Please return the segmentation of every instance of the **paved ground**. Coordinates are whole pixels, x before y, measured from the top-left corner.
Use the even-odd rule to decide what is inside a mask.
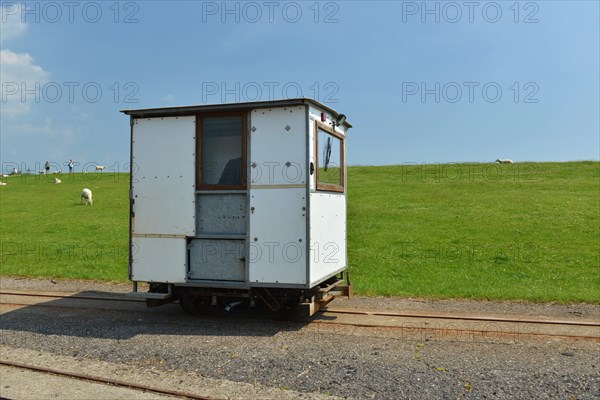
[[[154,309],[80,311],[70,308],[28,307],[4,311],[0,317],[0,355],[2,359],[37,363],[57,368],[66,368],[151,383],[221,398],[373,398],[380,399],[535,398],[600,399],[600,346],[594,342],[523,339],[516,337],[483,338],[432,333],[332,327],[301,322],[288,322],[242,319],[233,315],[225,317],[190,317],[182,313],[176,304]],[[336,301],[335,306],[396,309],[405,311],[457,309],[463,312],[470,310],[567,318],[598,318],[600,307],[588,305],[534,305],[522,303],[432,302],[414,300],[361,298],[351,303]],[[67,291],[102,291],[127,292],[128,286],[82,282],[56,282],[1,278],[0,286],[5,289],[29,289]],[[8,392],[16,387],[27,388],[39,385],[42,378],[12,371],[7,389],[2,378],[0,395],[17,398],[29,398],[24,392]],[[98,398],[98,389],[90,389],[94,395],[86,398]],[[57,393],[58,398],[71,398],[65,393]]]

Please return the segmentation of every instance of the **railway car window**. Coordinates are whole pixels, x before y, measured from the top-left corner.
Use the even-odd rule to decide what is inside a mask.
[[[232,116],[210,116],[200,117],[197,123],[201,124],[200,135],[200,147],[199,152],[201,156],[199,173],[200,179],[198,187],[203,188],[240,188],[245,186],[244,123],[243,115],[234,115]]]
[[[317,190],[323,190],[344,192],[344,148],[343,137],[329,127],[323,124],[317,124],[316,152],[317,178]]]

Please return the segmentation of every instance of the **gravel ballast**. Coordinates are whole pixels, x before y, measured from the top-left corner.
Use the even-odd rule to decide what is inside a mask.
[[[219,397],[241,398],[249,389],[240,389],[240,385],[259,389],[254,398],[282,398],[281,393],[308,398],[312,396],[366,399],[499,398],[542,398],[589,399],[600,398],[600,348],[597,342],[555,340],[513,337],[487,337],[401,330],[382,330],[333,326],[303,322],[288,322],[242,318],[235,316],[191,317],[182,313],[177,305],[172,304],[155,309],[132,312],[117,310],[82,311],[70,308],[50,307],[28,307],[4,311],[0,318],[2,330],[1,342],[3,359],[25,354],[39,354],[45,357],[54,355],[67,365],[104,363],[142,374],[152,373],[173,385],[175,390],[202,390],[202,380],[219,382]],[[1,288],[14,290],[97,291],[127,292],[128,286],[85,282],[21,280],[2,278]],[[521,315],[540,315],[568,318],[598,318],[598,307],[593,305],[529,305],[527,314],[520,310],[528,304],[515,303]],[[417,300],[363,298],[353,302],[336,301],[334,305],[403,311],[412,304],[421,304],[423,310],[429,302]],[[488,309],[497,313],[509,313],[511,304],[501,302],[495,310],[490,302],[481,304],[458,301],[455,306],[462,311]],[[438,302],[430,302],[432,309],[443,311]],[[445,301],[445,307],[451,307],[451,301]]]

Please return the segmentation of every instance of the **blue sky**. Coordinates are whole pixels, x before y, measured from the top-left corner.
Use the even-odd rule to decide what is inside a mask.
[[[15,164],[33,169],[47,159],[62,167],[71,157],[82,166],[96,163],[123,169],[129,158],[129,119],[117,111],[123,109],[277,99],[297,96],[312,97],[347,115],[353,126],[347,143],[349,164],[374,165],[449,162],[490,162],[498,158],[528,161],[598,160],[600,156],[599,9],[598,1],[478,2],[411,2],[371,1],[227,2],[173,1],[21,2],[3,1],[1,20],[1,116],[0,158],[4,172]]]

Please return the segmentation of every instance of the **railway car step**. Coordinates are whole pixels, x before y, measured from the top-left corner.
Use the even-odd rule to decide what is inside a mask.
[[[131,292],[127,294],[128,297],[144,299],[160,300],[164,300],[172,298],[172,294],[170,293],[160,293],[140,292]]]

